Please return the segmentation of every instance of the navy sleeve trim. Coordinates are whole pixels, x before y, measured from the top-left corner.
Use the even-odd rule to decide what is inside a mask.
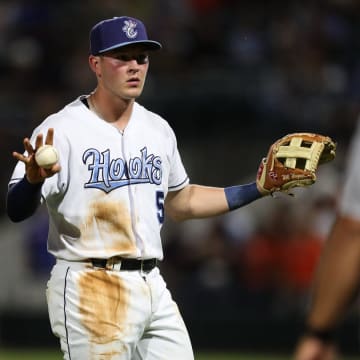
[[[41,188],[44,183],[33,184],[29,183],[25,175],[20,181],[16,183],[9,186],[7,195],[6,208],[7,214],[11,220],[15,222],[19,222],[29,217],[34,214],[36,210],[39,206],[41,202]]]

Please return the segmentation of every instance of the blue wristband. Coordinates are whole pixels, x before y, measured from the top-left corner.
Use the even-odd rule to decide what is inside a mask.
[[[239,185],[228,187],[224,189],[229,208],[229,210],[234,210],[239,208],[263,196],[262,195],[257,188],[256,183],[254,182],[252,183],[243,185]]]

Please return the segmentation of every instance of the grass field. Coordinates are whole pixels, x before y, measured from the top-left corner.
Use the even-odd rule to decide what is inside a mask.
[[[23,351],[15,350],[0,350],[0,360],[62,360],[62,354],[56,351],[49,351],[41,350],[37,351],[33,350],[21,350]],[[291,356],[275,355],[265,355],[245,354],[241,354],[209,353],[199,353],[201,354],[196,354],[195,359],[198,360],[291,360]],[[355,360],[355,357],[345,357],[341,360]]]

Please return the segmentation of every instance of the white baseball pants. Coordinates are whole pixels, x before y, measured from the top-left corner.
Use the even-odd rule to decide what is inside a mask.
[[[66,360],[194,360],[192,348],[187,330],[177,307],[157,267],[147,274],[140,271],[111,271],[103,269],[93,268],[91,263],[58,260],[52,270],[47,289],[47,298],[50,321],[53,333],[60,338],[60,344]]]

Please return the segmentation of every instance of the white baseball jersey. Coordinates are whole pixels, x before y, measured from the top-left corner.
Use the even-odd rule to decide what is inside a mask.
[[[360,220],[360,166],[359,168],[360,160],[360,120],[359,118],[357,127],[352,139],[348,152],[347,159],[347,165],[345,180],[342,197],[340,203],[340,210],[341,214]]]
[[[170,126],[164,119],[135,102],[130,120],[124,132],[121,132],[115,127],[100,118],[85,106],[80,97],[43,121],[34,131],[31,138],[32,144],[40,132],[46,136],[48,128],[54,128],[54,145],[59,153],[61,171],[53,177],[46,179],[42,187],[42,197],[46,202],[50,217],[48,249],[55,257],[67,260],[79,260],[91,258],[108,258],[116,255],[134,258],[163,258],[160,232],[164,219],[164,200],[168,191],[179,190],[188,184],[189,180],[178,152],[176,138]],[[23,162],[18,161],[9,184],[18,181],[23,177],[25,171]]]

